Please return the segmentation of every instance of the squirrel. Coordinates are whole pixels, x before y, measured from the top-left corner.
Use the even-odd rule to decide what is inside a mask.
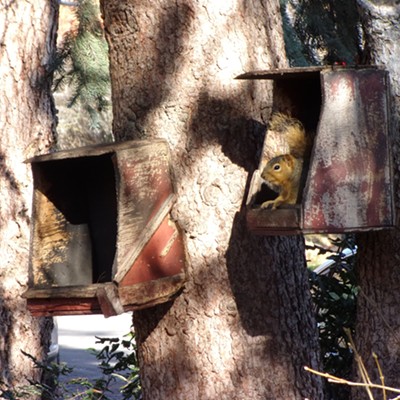
[[[280,113],[275,113],[271,118],[269,129],[285,136],[285,140],[289,149],[289,154],[285,154],[279,155],[271,159],[266,165],[261,173],[261,177],[266,181],[268,185],[279,192],[277,199],[266,201],[261,204],[261,208],[269,208],[274,209],[283,204],[296,204],[301,180],[303,164],[305,157],[307,157],[310,149],[309,141],[306,135],[304,127],[300,121],[287,115]]]

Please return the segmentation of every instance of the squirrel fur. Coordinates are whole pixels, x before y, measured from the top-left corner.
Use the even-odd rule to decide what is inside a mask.
[[[276,188],[279,194],[276,199],[267,201],[262,203],[261,207],[274,209],[283,204],[296,204],[297,201],[304,159],[308,156],[310,145],[302,123],[298,120],[282,113],[277,113],[272,116],[269,126],[269,129],[285,136],[285,140],[289,149],[289,154],[278,155],[270,160],[263,169],[261,176],[271,187]]]

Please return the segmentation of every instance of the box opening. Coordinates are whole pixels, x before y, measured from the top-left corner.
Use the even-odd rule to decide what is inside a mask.
[[[35,229],[37,234],[33,236],[37,241],[33,255],[32,264],[34,268],[34,287],[46,286],[69,286],[108,282],[112,280],[112,267],[116,251],[117,235],[117,207],[115,171],[111,153],[101,155],[40,162],[34,162],[32,166],[36,187],[36,200],[41,203],[41,212],[36,217]]]
[[[285,79],[278,77],[274,80],[274,108],[273,112],[279,112],[293,117],[299,120],[303,125],[310,142],[310,149],[308,154],[304,159],[301,178],[299,194],[296,204],[301,204],[304,188],[306,184],[314,140],[318,126],[318,122],[320,117],[322,96],[321,89],[320,74],[314,74],[294,75],[296,76],[284,75]],[[259,175],[270,159],[281,154],[285,154],[288,150],[285,146],[285,140],[273,133],[267,130],[262,157],[259,167]],[[251,201],[251,208],[259,208],[263,202],[270,200],[274,200],[279,194],[270,188],[260,176],[258,188]],[[296,208],[296,205],[285,205],[284,208]]]

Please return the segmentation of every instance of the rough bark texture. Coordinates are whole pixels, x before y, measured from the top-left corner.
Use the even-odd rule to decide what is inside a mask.
[[[322,398],[320,379],[303,371],[304,364],[318,367],[318,347],[305,267],[302,237],[262,237],[251,234],[244,225],[243,205],[251,174],[257,166],[272,99],[271,86],[267,81],[247,82],[235,81],[234,77],[244,71],[286,66],[278,2],[274,1],[181,1],[126,1],[102,2],[106,33],[109,42],[114,114],[114,135],[119,139],[164,137],[169,142],[172,152],[178,199],[173,214],[184,230],[190,262],[187,283],[181,295],[173,302],[135,313],[134,320],[140,351],[141,373],[145,399],[279,399]]]
[[[48,329],[46,335],[41,335],[41,329],[50,324],[47,320],[33,318],[26,309],[26,301],[19,296],[26,288],[28,275],[29,237],[29,220],[32,191],[30,167],[22,162],[34,152],[45,151],[52,138],[53,122],[53,110],[46,65],[50,52],[53,48],[55,36],[57,6],[55,2],[48,1],[44,2],[10,1],[0,0],[0,68],[1,72],[0,99],[0,189],[1,197],[0,218],[0,380],[14,388],[21,384],[27,384],[26,378],[37,378],[40,371],[20,352],[23,350],[42,360],[48,344]]]
[[[400,387],[400,333],[400,314],[399,310],[400,298],[400,270],[399,265],[400,237],[398,228],[393,230],[359,235],[359,249],[358,266],[359,282],[361,290],[358,300],[356,335],[358,350],[365,364],[373,382],[380,383],[379,375],[372,355],[372,351],[378,355],[385,379],[385,383],[390,386]],[[398,130],[400,98],[400,77],[398,65],[400,57],[400,7],[393,5],[393,1],[370,1],[358,0],[366,37],[366,43],[371,63],[383,65],[389,70],[392,89],[392,129],[396,198],[397,207],[399,206],[400,190],[398,183],[400,159],[399,154],[399,134]],[[354,390],[353,399],[366,399],[365,390]],[[375,398],[381,398],[383,392],[379,391]]]

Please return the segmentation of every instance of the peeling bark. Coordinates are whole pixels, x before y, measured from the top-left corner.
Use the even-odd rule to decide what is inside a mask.
[[[189,257],[188,281],[181,295],[173,302],[135,313],[134,320],[140,352],[141,374],[145,399],[279,399],[322,398],[321,380],[303,371],[304,364],[318,368],[318,349],[316,324],[313,318],[304,259],[304,245],[301,237],[262,237],[253,235],[246,229],[243,208],[245,196],[252,173],[258,164],[267,121],[271,110],[272,85],[265,81],[250,82],[236,81],[234,77],[248,70],[285,67],[286,63],[278,2],[273,0],[260,2],[229,0],[221,2],[171,1],[126,1],[102,2],[106,34],[109,43],[114,117],[113,130],[117,140],[164,137],[171,147],[177,192],[173,215],[184,230]]]

